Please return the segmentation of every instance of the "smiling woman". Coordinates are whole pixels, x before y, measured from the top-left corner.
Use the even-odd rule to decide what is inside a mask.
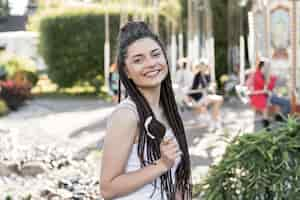
[[[173,92],[166,53],[162,44],[156,35],[150,31],[146,24],[142,22],[130,22],[122,27],[119,36],[119,50],[117,63],[120,79],[126,90],[127,98],[122,101],[116,108],[109,119],[107,125],[107,131],[104,144],[101,172],[101,193],[104,199],[133,200],[131,199],[154,200],[190,200],[192,191],[191,180],[190,158],[188,152],[188,148],[182,121],[178,112]]]
[[[152,39],[148,38],[144,38],[138,40],[130,46],[128,48],[128,56],[126,60],[126,66],[131,66],[126,68],[127,74],[129,78],[131,78],[138,88],[143,89],[143,87],[159,87],[161,82],[164,80],[167,75],[168,71],[166,60],[164,56],[161,47]]]

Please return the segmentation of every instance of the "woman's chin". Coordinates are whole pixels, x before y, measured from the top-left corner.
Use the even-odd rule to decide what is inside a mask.
[[[150,83],[144,84],[139,87],[142,89],[152,89],[160,87],[161,83],[162,82],[158,82],[156,83]]]

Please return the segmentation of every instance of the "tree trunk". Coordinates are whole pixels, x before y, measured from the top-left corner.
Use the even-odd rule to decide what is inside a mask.
[[[105,87],[107,90],[108,92],[109,88],[109,74],[110,56],[110,44],[109,40],[110,36],[109,25],[109,17],[108,8],[106,8],[105,11],[105,36],[104,53],[104,63],[105,81]],[[108,5],[108,0],[105,0],[105,5]]]
[[[176,33],[176,28],[174,23],[171,23],[171,74],[173,78],[175,76],[176,68],[177,54],[177,50]]]
[[[187,39],[187,54],[188,60],[187,67],[191,69],[192,50],[192,39],[193,35],[192,30],[193,23],[192,14],[192,0],[188,0],[188,28],[187,26],[188,31],[186,32],[188,32]]]
[[[154,24],[153,28],[154,32],[158,34],[159,32],[159,0],[153,0],[154,15],[153,26]]]
[[[292,28],[292,40],[293,38],[292,47],[292,53],[293,51],[292,60],[291,79],[291,93],[290,91],[291,97],[292,109],[292,113],[295,113],[296,111],[296,106],[297,102],[296,97],[296,76],[297,72],[296,68],[297,64],[297,40],[296,31],[297,23],[296,25],[297,19],[297,15],[296,2],[297,1],[293,0],[292,5],[292,18],[293,16],[292,23],[293,21]]]

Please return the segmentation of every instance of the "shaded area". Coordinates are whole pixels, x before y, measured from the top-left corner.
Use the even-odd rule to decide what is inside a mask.
[[[28,102],[27,105],[18,111],[0,119],[0,124],[19,130],[18,139],[20,145],[26,145],[29,143],[35,143],[47,145],[58,145],[73,149],[75,159],[81,159],[87,157],[91,152],[100,151],[102,150],[105,133],[106,120],[115,106],[97,99],[87,98],[64,98],[60,99],[44,98],[37,98]],[[190,154],[191,158],[194,181],[197,182],[206,175],[210,165],[215,164],[225,151],[227,145],[226,140],[230,140],[240,132],[250,132],[253,128],[254,113],[248,107],[243,105],[238,100],[233,100],[230,102],[226,102],[222,109],[222,117],[224,124],[224,129],[211,133],[207,129],[200,126],[191,110],[186,110],[181,114],[185,125]]]

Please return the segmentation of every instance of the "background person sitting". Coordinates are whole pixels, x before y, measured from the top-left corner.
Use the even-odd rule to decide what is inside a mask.
[[[212,105],[212,110],[210,126],[210,131],[215,130],[222,127],[220,116],[220,108],[223,103],[223,97],[215,94],[215,85],[211,84],[210,75],[209,69],[207,65],[204,61],[199,62],[201,63],[195,65],[195,74],[191,88],[188,92],[187,100],[188,100],[190,104],[194,104],[193,107],[198,116],[197,117],[199,121],[205,120],[203,117],[206,112],[207,114],[207,106]]]
[[[113,103],[117,103],[118,101],[118,97],[119,81],[119,76],[116,63],[114,63],[110,66],[109,79],[109,85],[110,93],[112,97],[112,101]]]
[[[188,70],[187,63],[188,61],[184,59],[182,59],[178,61],[177,70],[175,76],[175,83],[179,85],[182,88],[189,88],[191,86],[193,79],[194,75],[192,71],[189,68]]]
[[[173,86],[176,97],[176,100],[182,110],[184,107],[184,100],[187,92],[190,88],[192,84],[194,75],[192,71],[189,68],[188,70],[187,63],[188,62],[186,59],[182,58],[183,59],[178,60],[176,74],[175,72],[175,77]]]
[[[260,112],[263,113],[263,123],[265,127],[269,125],[268,116],[268,104],[277,105],[279,106],[282,113],[287,116],[290,111],[290,102],[287,100],[283,98],[279,97],[274,93],[272,93],[273,88],[274,89],[276,81],[276,77],[272,75],[268,79],[268,72],[267,74],[268,69],[265,66],[265,61],[261,60],[258,65],[253,75],[253,88],[251,92],[250,90],[250,101],[252,106],[255,110]]]

